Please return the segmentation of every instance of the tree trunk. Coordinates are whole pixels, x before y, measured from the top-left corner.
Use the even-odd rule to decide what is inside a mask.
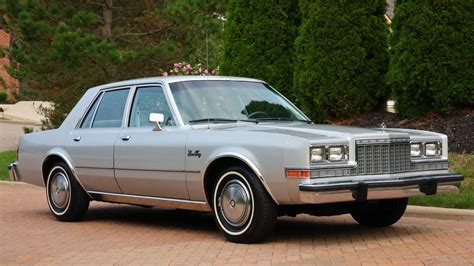
[[[113,0],[105,0],[105,4],[103,6],[103,19],[104,23],[103,30],[103,35],[106,40],[111,41],[112,39],[112,22],[113,4]]]

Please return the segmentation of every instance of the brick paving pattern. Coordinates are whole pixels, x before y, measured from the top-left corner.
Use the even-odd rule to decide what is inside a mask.
[[[84,221],[76,223],[57,222],[50,213],[46,203],[44,190],[25,187],[11,187],[0,184],[0,264],[20,263],[27,264],[37,263],[48,264],[227,264],[375,264],[431,264],[464,265],[474,264],[474,222],[405,217],[395,226],[382,229],[372,229],[359,226],[347,215],[332,217],[315,217],[300,215],[295,218],[285,217],[279,218],[276,232],[265,242],[261,244],[246,245],[227,242],[219,232],[211,215],[185,211],[160,209],[156,208],[148,209],[132,206],[93,202]]]

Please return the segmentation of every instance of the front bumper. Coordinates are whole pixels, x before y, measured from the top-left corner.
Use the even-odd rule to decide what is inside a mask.
[[[8,165],[9,176],[11,181],[19,181],[18,173],[17,168],[17,164],[16,162]]]
[[[361,181],[344,181],[324,183],[304,184],[299,184],[300,198],[301,202],[315,204],[341,202],[360,201],[380,199],[401,198],[419,195],[433,195],[438,193],[457,192],[459,189],[460,183],[464,178],[462,175],[450,173],[425,176],[414,176],[407,178]]]

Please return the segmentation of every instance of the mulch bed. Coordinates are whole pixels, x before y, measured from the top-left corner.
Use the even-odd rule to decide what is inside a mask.
[[[425,130],[437,132],[445,134],[448,136],[449,152],[466,153],[474,153],[474,109],[458,109],[448,116],[442,116],[435,113],[431,113],[417,120],[411,120],[400,118],[397,114],[385,112],[373,112],[364,114],[354,119],[337,121],[332,124],[356,126],[363,127],[379,127],[383,121],[387,128],[407,128]]]

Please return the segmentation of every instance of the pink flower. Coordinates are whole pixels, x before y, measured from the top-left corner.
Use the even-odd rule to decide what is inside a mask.
[[[168,73],[166,71],[162,73],[162,76],[168,76]]]
[[[181,66],[181,64],[179,63],[175,63],[174,66],[175,70],[176,68],[180,68]]]
[[[174,71],[176,73],[180,72],[179,71],[179,68],[176,68],[175,66]]]
[[[208,69],[204,69],[202,73],[205,75],[208,75],[209,73]]]
[[[187,72],[191,71],[192,69],[191,65],[190,64],[186,64],[184,67],[184,71]]]

